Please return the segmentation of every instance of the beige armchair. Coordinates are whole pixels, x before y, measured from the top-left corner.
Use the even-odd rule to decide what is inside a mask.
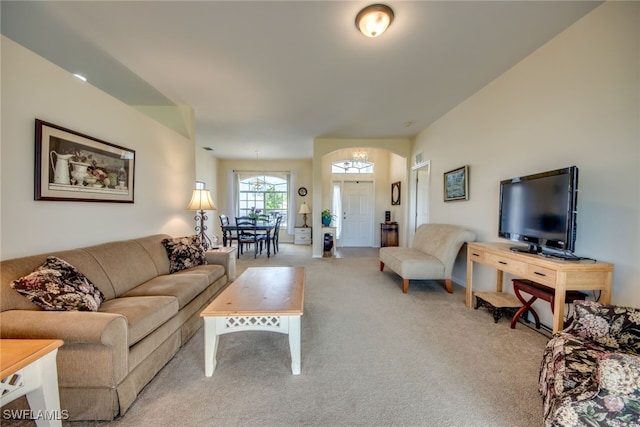
[[[403,293],[407,293],[409,285],[409,280],[444,280],[447,292],[453,293],[451,279],[454,263],[461,246],[466,242],[475,240],[475,233],[455,225],[443,224],[422,224],[417,229],[413,240],[412,247],[382,247],[379,252],[380,264],[380,271],[384,270],[385,265],[402,277],[403,281],[402,288]]]

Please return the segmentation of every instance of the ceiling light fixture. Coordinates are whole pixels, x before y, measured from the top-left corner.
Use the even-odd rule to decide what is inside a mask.
[[[76,73],[72,75],[76,76],[75,77],[83,81],[84,82],[88,81],[87,80],[86,77],[83,76],[79,74]]]
[[[389,6],[382,4],[374,4],[366,7],[357,14],[355,21],[356,26],[366,37],[376,37],[382,34],[391,24],[394,18],[393,10]]]
[[[351,167],[354,167],[359,169],[364,168],[370,165],[368,161],[368,154],[362,150],[358,150],[352,153],[352,162]]]

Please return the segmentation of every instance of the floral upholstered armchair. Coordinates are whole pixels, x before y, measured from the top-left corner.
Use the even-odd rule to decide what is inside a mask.
[[[640,309],[605,305],[590,301],[574,301],[574,320],[568,328],[555,334],[545,347],[539,380],[539,390],[543,397],[545,426],[640,426]]]

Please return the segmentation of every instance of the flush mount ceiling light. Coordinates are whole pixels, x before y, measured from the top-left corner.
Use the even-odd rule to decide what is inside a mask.
[[[394,16],[392,9],[388,6],[383,4],[373,4],[362,9],[357,15],[355,21],[356,26],[366,37],[376,37],[382,34],[389,26],[392,23]]]

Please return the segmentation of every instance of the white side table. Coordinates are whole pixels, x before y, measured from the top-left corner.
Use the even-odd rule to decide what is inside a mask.
[[[237,248],[230,246],[226,247],[222,246],[215,249],[209,249],[205,254],[208,263],[217,264],[223,265],[225,267],[229,282],[235,280],[236,276],[236,254]]]
[[[61,420],[67,418],[68,414],[60,410],[56,360],[57,350],[64,342],[60,340],[42,339],[1,339],[0,344],[0,405],[4,405],[22,396],[26,396],[31,409],[30,416],[34,418],[37,426],[62,426]]]
[[[295,227],[294,238],[294,244],[299,245],[311,245],[312,241],[312,227]]]

